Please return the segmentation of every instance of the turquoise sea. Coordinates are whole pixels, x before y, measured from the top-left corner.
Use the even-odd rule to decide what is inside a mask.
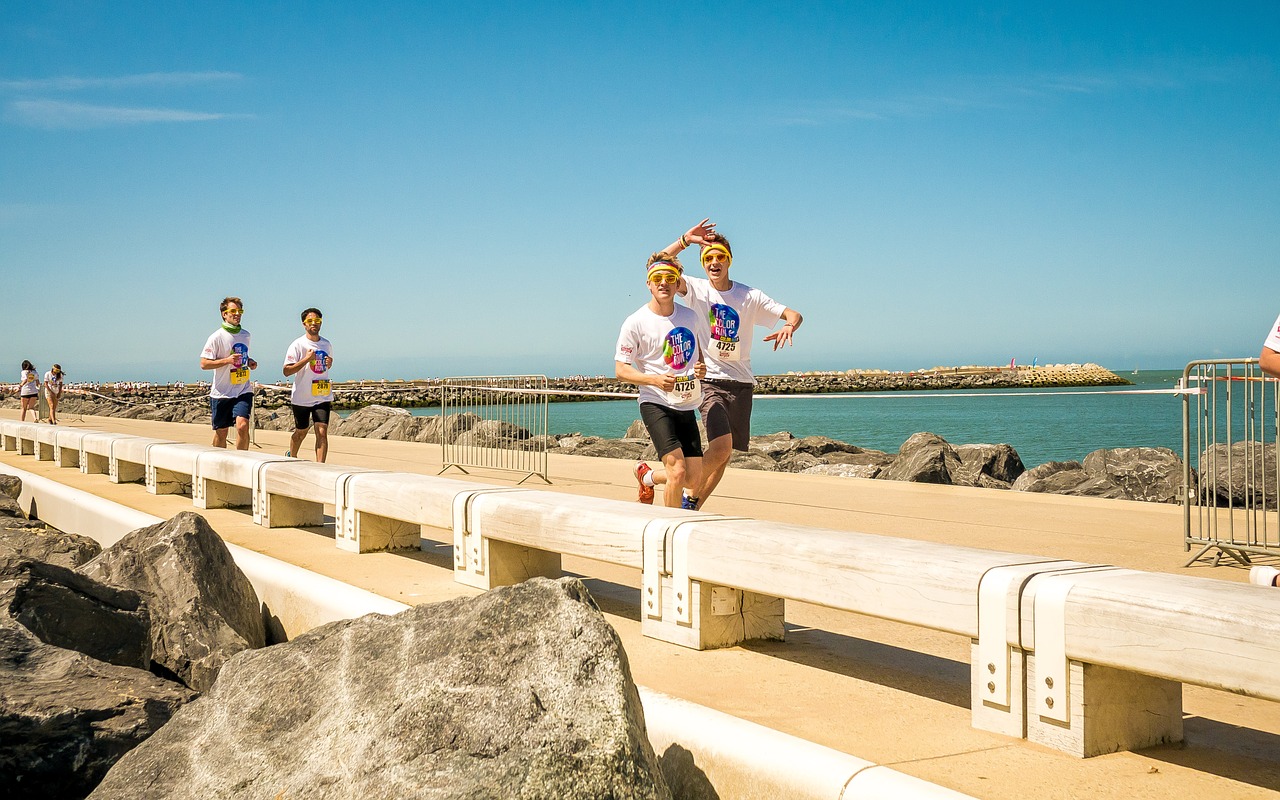
[[[1054,460],[1079,460],[1095,449],[1134,446],[1166,446],[1181,455],[1182,401],[1180,395],[1131,392],[1173,388],[1182,374],[1177,370],[1152,370],[1122,375],[1136,384],[1128,387],[1094,387],[1077,389],[925,391],[832,396],[808,395],[755,399],[752,427],[754,435],[788,430],[796,436],[823,435],[863,447],[893,452],[913,433],[929,430],[954,444],[1001,443],[1012,444],[1028,467]],[[639,417],[635,400],[550,404],[548,425],[551,433],[578,433],[613,438],[622,437],[630,423]],[[437,414],[439,409],[414,409],[414,414]]]

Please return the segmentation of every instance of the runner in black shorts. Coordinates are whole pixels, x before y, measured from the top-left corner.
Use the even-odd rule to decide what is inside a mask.
[[[659,456],[666,468],[667,480],[664,502],[669,507],[693,507],[697,499],[684,497],[684,488],[698,485],[702,476],[702,453],[695,412],[701,397],[700,380],[706,372],[702,349],[709,331],[706,324],[689,309],[673,302],[682,269],[677,259],[654,255],[647,266],[647,283],[652,299],[625,320],[621,329],[615,353],[615,372],[619,379],[639,386],[641,415]],[[646,497],[642,492],[641,501],[652,503],[655,496],[650,486]]]
[[[701,245],[701,260],[708,279],[683,276],[678,291],[685,301],[710,327],[707,351],[707,375],[699,408],[706,426],[708,439],[702,481],[691,489],[698,499],[696,507],[701,507],[718,485],[734,451],[747,451],[749,447],[752,394],[755,380],[750,361],[753,328],[757,326],[772,328],[781,319],[785,322],[780,329],[765,336],[763,341],[772,342],[774,350],[791,343],[793,335],[804,320],[800,313],[777,302],[759,290],[729,279],[728,274],[733,257],[730,243],[714,229],[716,224],[704,219],[663,251],[662,255],[677,255],[691,244]],[[642,494],[646,485],[664,482],[664,475],[650,471],[643,461],[635,467]]]
[[[293,378],[291,405],[295,421],[295,429],[291,438],[290,450],[285,454],[297,457],[309,430],[314,422],[317,462],[324,462],[327,457],[327,431],[333,399],[329,370],[333,362],[333,351],[331,342],[319,334],[323,320],[321,312],[316,308],[307,308],[301,314],[304,335],[295,340],[287,350],[283,367],[284,376]]]

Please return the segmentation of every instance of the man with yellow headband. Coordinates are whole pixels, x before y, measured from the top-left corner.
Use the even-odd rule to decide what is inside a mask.
[[[703,349],[709,334],[705,321],[688,308],[674,303],[683,268],[675,257],[655,253],[647,266],[647,283],[651,300],[627,318],[621,328],[615,352],[615,373],[618,379],[638,386],[640,413],[660,459],[666,468],[665,504],[670,507],[692,507],[695,501],[684,497],[684,489],[700,486],[702,478],[702,446],[695,413],[701,399],[700,380],[707,374]],[[651,488],[641,501],[652,503],[655,496]]]
[[[662,255],[676,256],[691,244],[701,246],[701,261],[708,278],[682,276],[678,292],[711,330],[707,351],[707,375],[699,408],[707,430],[708,444],[704,457],[702,482],[690,490],[699,509],[719,484],[734,450],[747,451],[749,447],[752,394],[755,381],[750,362],[753,327],[773,328],[780,318],[785,322],[780,329],[765,336],[764,341],[772,343],[774,350],[793,343],[793,335],[804,319],[800,313],[779,303],[757,289],[727,277],[734,257],[728,240],[716,231],[714,222],[704,219],[664,250]],[[670,478],[640,462],[635,469],[642,496],[647,485],[666,483]]]

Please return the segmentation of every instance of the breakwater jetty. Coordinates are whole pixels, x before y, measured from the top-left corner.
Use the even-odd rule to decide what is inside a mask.
[[[783,395],[944,390],[1001,389],[1108,386],[1132,385],[1130,381],[1099,365],[1090,363],[1025,366],[942,366],[911,371],[864,370],[796,372],[777,375],[758,376],[757,395],[779,394]],[[441,378],[409,380],[366,380],[334,382],[335,406],[343,411],[377,405],[405,408],[439,406],[441,402]],[[69,388],[70,398],[78,394],[89,403],[80,413],[104,413],[96,404],[131,406],[180,403],[186,400],[207,399],[207,382],[166,384],[144,383],[99,384]],[[608,376],[574,376],[549,379],[550,402],[592,401],[633,394],[635,387]],[[288,405],[288,383],[265,385],[257,394],[255,405],[260,408],[276,408]],[[9,397],[5,404],[17,407],[16,397]]]

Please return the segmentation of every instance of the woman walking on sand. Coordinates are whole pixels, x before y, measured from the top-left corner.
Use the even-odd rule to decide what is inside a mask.
[[[36,411],[40,388],[40,383],[34,365],[28,360],[23,360],[21,367],[20,386],[19,393],[21,408],[21,421],[25,422],[26,413],[30,410],[38,423],[38,412]]]

